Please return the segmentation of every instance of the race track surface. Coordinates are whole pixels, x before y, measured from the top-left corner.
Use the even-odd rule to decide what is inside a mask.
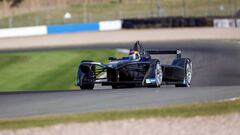
[[[189,57],[193,62],[193,74],[192,87],[188,88],[175,88],[171,86],[164,86],[161,88],[138,88],[113,90],[103,87],[97,87],[98,89],[91,91],[78,91],[68,90],[62,91],[38,92],[0,93],[0,118],[19,117],[26,116],[45,115],[52,114],[71,113],[90,112],[112,110],[136,108],[169,105],[173,105],[190,103],[222,100],[231,98],[240,97],[240,66],[239,62],[240,58],[240,44],[236,41],[180,41],[176,42],[172,41],[170,42],[143,42],[145,48],[155,49],[181,49],[183,53],[183,57]],[[113,44],[101,45],[101,47],[108,48],[130,48],[132,44]],[[163,57],[162,60],[168,62],[171,56]],[[94,48],[94,44],[93,46],[81,46],[81,48]]]

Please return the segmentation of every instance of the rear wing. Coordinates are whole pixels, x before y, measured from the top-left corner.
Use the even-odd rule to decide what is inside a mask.
[[[181,50],[177,49],[178,50],[146,50],[147,53],[151,55],[152,54],[176,54],[176,58],[181,58]]]

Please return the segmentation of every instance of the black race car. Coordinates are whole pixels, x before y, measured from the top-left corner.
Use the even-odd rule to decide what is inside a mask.
[[[189,87],[191,83],[192,73],[192,61],[188,58],[181,58],[181,50],[145,50],[142,46],[138,40],[130,51],[129,57],[124,57],[119,59],[112,57],[109,58],[110,62],[107,64],[103,64],[103,63],[85,60],[81,62],[78,68],[77,81],[76,85],[83,89],[93,89],[95,84],[98,83],[102,84],[104,86],[112,86],[113,89],[121,88],[140,87],[159,87],[162,85],[174,85],[177,87]],[[153,55],[170,54],[175,54],[176,58],[173,60],[171,65],[166,65],[162,64],[160,60],[151,58],[151,54]]]

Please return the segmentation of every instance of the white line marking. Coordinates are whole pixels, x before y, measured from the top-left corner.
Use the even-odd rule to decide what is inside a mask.
[[[232,98],[221,100],[222,101],[235,101],[240,99],[240,97],[235,97],[233,98]]]

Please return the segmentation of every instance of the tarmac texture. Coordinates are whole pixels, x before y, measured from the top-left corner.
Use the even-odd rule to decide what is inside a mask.
[[[184,57],[189,57],[193,63],[193,74],[192,87],[188,88],[176,88],[172,86],[164,86],[160,88],[143,88],[121,89],[114,90],[107,88],[96,89],[91,91],[69,90],[62,91],[58,90],[46,92],[29,92],[7,93],[0,93],[0,118],[8,118],[30,116],[56,114],[76,113],[115,110],[150,107],[155,106],[161,106],[183,104],[201,102],[215,101],[236,98],[240,97],[240,62],[239,64],[240,56],[240,45],[238,41],[173,41],[169,42],[165,41],[163,42],[143,42],[144,47],[150,49],[181,49]],[[87,45],[69,47],[63,48],[65,49],[80,48],[78,49],[87,48],[125,48],[129,49],[133,45],[134,41],[127,43],[107,44],[87,46]],[[170,61],[170,57],[163,58],[163,60]],[[56,49],[64,49],[62,48],[53,48]]]

